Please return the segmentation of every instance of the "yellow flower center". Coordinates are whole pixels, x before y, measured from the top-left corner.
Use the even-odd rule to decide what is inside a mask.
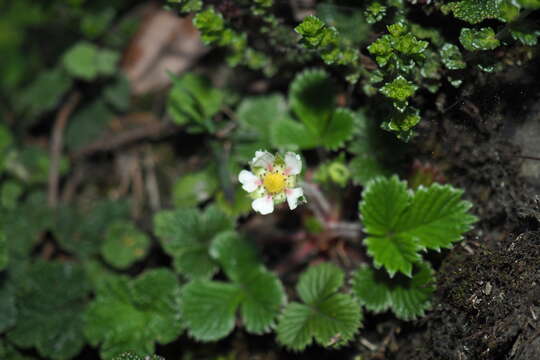
[[[279,193],[283,191],[285,187],[285,177],[283,174],[276,172],[272,172],[274,173],[269,173],[265,175],[263,181],[263,185],[268,192],[271,193]]]

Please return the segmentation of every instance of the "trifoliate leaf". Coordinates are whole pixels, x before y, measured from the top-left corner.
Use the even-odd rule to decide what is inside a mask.
[[[461,52],[457,46],[449,43],[445,43],[441,49],[441,59],[443,63],[448,69],[453,70],[463,69],[467,66],[463,59]]]
[[[136,228],[134,225],[128,222],[116,222],[108,225],[105,235],[105,240],[101,247],[101,253],[106,262],[115,267],[121,269],[125,269],[135,262],[143,258],[147,253],[150,242],[147,236]]]
[[[380,90],[381,93],[390,98],[398,101],[403,102],[413,95],[418,88],[417,86],[400,75],[391,82],[386,83]]]
[[[279,321],[277,329],[277,338],[280,343],[293,350],[300,351],[312,343],[314,338],[318,344],[327,347],[336,347],[344,345],[350,341],[361,325],[362,316],[360,308],[350,295],[336,292],[342,287],[344,275],[342,271],[334,265],[326,263],[311,267],[301,275],[296,289],[303,303],[294,302],[287,305]]]
[[[369,310],[378,313],[391,309],[397,317],[403,320],[411,320],[424,315],[425,310],[431,306],[430,298],[434,290],[435,290],[433,272],[429,264],[423,262],[418,264],[413,273],[412,278],[407,278],[403,276],[398,276],[391,278],[384,272],[379,270],[375,270],[367,266],[360,267],[354,274],[352,281],[352,288],[359,302]]]
[[[213,87],[207,78],[192,73],[188,73],[178,77],[173,77],[173,86],[169,93],[167,108],[170,115],[175,123],[181,125],[191,121],[203,126],[209,131],[213,131],[213,125],[211,121],[212,116],[216,114],[222,106],[224,95],[222,91]]]
[[[463,1],[452,2],[442,6],[442,11],[446,13],[451,11],[455,17],[473,24],[479,23],[487,19],[497,19],[503,21],[512,21],[519,13],[519,7],[515,5],[514,6],[510,0],[461,0]]]
[[[93,80],[98,76],[108,76],[113,74],[116,70],[116,66],[120,56],[118,52],[111,50],[98,48],[97,46],[89,42],[81,41],[69,49],[67,51],[63,56],[63,64],[68,73],[74,77],[89,81]]]
[[[102,200],[91,207],[85,209],[66,206],[59,208],[56,215],[56,221],[53,230],[56,239],[62,248],[83,258],[87,258],[91,256],[96,255],[100,252],[104,237],[105,231],[110,224],[116,221],[126,219],[129,215],[129,208],[127,203],[122,201],[116,201]]]
[[[34,117],[40,115],[45,112],[52,110],[58,105],[62,97],[72,85],[72,80],[68,74],[59,67],[48,71],[40,72],[36,79],[26,88],[20,94],[17,99],[17,107],[23,111],[28,113],[30,117]]]
[[[182,305],[183,313],[190,335],[201,341],[213,341],[227,336],[233,329],[236,322],[236,312],[240,311],[245,328],[248,332],[259,334],[267,332],[274,326],[275,320],[285,299],[284,290],[278,278],[260,266],[253,249],[248,243],[233,232],[226,232],[216,237],[212,243],[211,254],[221,265],[225,273],[232,282],[204,281],[193,281],[184,287],[182,295]]]
[[[177,272],[189,278],[207,278],[213,275],[217,270],[216,262],[209,256],[209,246],[214,237],[220,233],[233,229],[232,220],[215,207],[209,207],[202,213],[195,209],[180,209],[172,211],[160,211],[154,218],[154,231],[164,249],[173,259],[174,267]]]
[[[84,345],[82,313],[85,307],[85,302],[89,289],[89,284],[86,279],[83,270],[78,266],[70,263],[46,262],[37,262],[29,267],[19,278],[13,279],[17,287],[17,323],[7,334],[8,339],[16,345],[24,348],[35,347],[41,356],[60,360],[75,357]]]
[[[323,134],[332,116],[335,106],[335,94],[333,84],[328,74],[324,70],[316,69],[308,69],[297,75],[290,86],[289,95],[289,101],[292,109],[298,117],[312,133],[319,135]]]
[[[492,50],[496,48],[500,45],[500,41],[496,37],[496,35],[493,29],[489,27],[477,29],[462,28],[459,39],[464,48],[469,51],[488,50]]]
[[[180,320],[180,306],[178,302],[180,291],[177,279],[173,273],[166,269],[154,269],[146,272],[133,279],[117,276],[111,276],[98,288],[96,297],[89,305],[84,315],[85,321],[84,333],[88,341],[94,346],[100,345],[100,354],[103,359],[111,359],[127,351],[140,355],[154,353],[155,343],[165,344],[171,342],[180,335],[182,327]]]
[[[376,268],[384,267],[392,278],[398,271],[410,277],[414,263],[418,263],[421,259],[418,251],[429,249],[437,250],[450,247],[455,242],[461,240],[462,234],[470,229],[476,218],[467,212],[471,206],[469,202],[461,200],[462,191],[447,185],[432,184],[429,188],[420,187],[414,194],[406,189],[405,182],[400,182],[397,176],[389,178],[377,178],[368,183],[363,193],[363,198],[360,204],[360,211],[365,230],[370,235],[363,241],[368,249],[368,254],[374,258],[374,263]]]

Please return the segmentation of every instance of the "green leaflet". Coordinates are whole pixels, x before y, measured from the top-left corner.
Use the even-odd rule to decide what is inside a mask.
[[[434,273],[429,264],[423,262],[418,264],[411,278],[407,278],[403,276],[398,276],[391,278],[383,271],[377,270],[364,266],[355,271],[352,281],[352,288],[359,302],[369,310],[378,313],[391,309],[397,317],[403,320],[411,320],[424,315],[425,310],[431,306],[430,298],[435,289],[434,286]]]
[[[105,360],[112,359],[124,352],[129,351],[141,356],[154,352],[155,342],[165,344],[172,341],[180,335],[182,328],[180,318],[180,306],[178,302],[180,290],[176,276],[167,269],[161,268],[147,271],[132,280],[122,276],[111,276],[105,281],[101,282],[98,288],[96,297],[90,304],[84,314],[84,333],[88,341],[95,346],[99,345],[101,357]]]
[[[233,232],[228,232],[217,236],[213,242],[211,249],[211,254],[222,267],[230,282],[207,280],[195,280],[187,284],[183,289],[181,298],[183,317],[190,335],[200,341],[213,341],[226,337],[234,328],[236,321],[236,314],[239,310],[245,327],[248,332],[258,334],[266,333],[274,327],[276,317],[285,301],[285,294],[281,283],[277,277],[262,267],[256,259],[254,251],[246,242]]]
[[[16,325],[8,331],[7,338],[16,345],[24,348],[35,347],[41,356],[61,360],[71,358],[77,355],[84,345],[82,315],[90,287],[81,266],[70,263],[48,262],[40,261],[30,265],[14,279],[17,289],[16,301],[17,317]]]
[[[213,239],[222,232],[233,229],[233,220],[213,206],[202,212],[195,209],[179,209],[172,211],[160,211],[154,217],[154,232],[158,237],[163,248],[173,259],[174,267],[177,272],[191,279],[198,278],[209,278],[218,270],[216,262],[209,256],[209,247]]]
[[[130,222],[116,222],[108,225],[105,235],[105,240],[101,246],[101,253],[106,262],[115,267],[121,269],[127,268],[135,262],[143,258],[147,253],[150,243],[149,239],[144,233],[140,231]]]
[[[325,263],[311,267],[302,274],[297,285],[297,292],[303,303],[295,302],[288,304],[280,318],[277,330],[277,340],[291,350],[300,351],[312,343],[313,339],[322,346],[329,347],[337,347],[347,344],[355,334],[361,325],[362,315],[360,308],[350,295],[337,292],[343,286],[344,276],[342,271],[334,265],[328,263]]]
[[[438,251],[442,248],[450,248],[454,242],[461,240],[462,234],[471,229],[471,225],[477,218],[467,212],[473,205],[469,202],[461,200],[462,191],[447,185],[434,184],[427,188],[421,186],[415,193],[407,190],[405,182],[400,182],[396,175],[390,178],[379,177],[374,179],[365,187],[360,205],[360,212],[365,231],[369,236],[363,241],[367,248],[368,254],[374,258],[374,263],[376,268],[384,267],[392,278],[397,271],[411,277],[413,264],[421,261],[420,251],[430,249]]]
[[[464,48],[469,51],[488,50],[492,50],[496,48],[500,45],[500,41],[496,37],[496,35],[493,29],[489,27],[477,29],[462,28],[459,39]]]

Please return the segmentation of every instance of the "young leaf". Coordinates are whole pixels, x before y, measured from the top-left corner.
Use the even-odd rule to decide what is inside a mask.
[[[384,95],[394,100],[401,102],[405,101],[414,94],[418,87],[411,82],[407,80],[402,76],[400,75],[391,82],[386,83],[380,90]]]
[[[84,315],[85,321],[84,333],[89,342],[94,346],[100,345],[100,353],[103,359],[109,359],[127,351],[131,351],[138,355],[145,355],[154,352],[155,342],[162,344],[170,342],[180,335],[181,331],[179,296],[180,288],[174,274],[166,269],[154,269],[146,272],[133,279],[117,276],[111,276],[97,288],[97,296],[90,304]]]
[[[192,73],[188,73],[178,77],[173,77],[173,86],[169,94],[167,109],[174,122],[178,124],[184,124],[191,121],[203,126],[209,131],[213,131],[213,125],[210,118],[219,111],[222,105],[224,95],[222,91],[213,87],[207,78]]]
[[[487,50],[492,50],[496,48],[500,45],[500,41],[496,38],[494,30],[489,27],[477,29],[462,28],[459,39],[464,48],[470,51]]]
[[[128,222],[116,222],[108,226],[105,236],[105,241],[101,247],[101,254],[108,263],[117,268],[124,269],[145,256],[150,244],[148,237],[137,229],[134,225]]]
[[[369,310],[378,313],[391,309],[397,317],[403,320],[411,320],[424,315],[425,310],[431,306],[430,300],[431,296],[435,289],[434,282],[433,271],[428,263],[420,262],[410,278],[402,276],[391,278],[384,272],[379,270],[375,270],[367,266],[360,267],[354,274],[352,281],[352,288],[359,302]]]
[[[363,241],[368,249],[368,254],[374,258],[375,268],[385,267],[392,278],[398,271],[410,277],[413,265],[421,260],[419,251],[429,249],[437,250],[451,247],[453,243],[461,240],[462,234],[470,229],[476,218],[467,212],[472,205],[468,202],[461,200],[462,191],[447,185],[432,184],[429,188],[420,187],[414,194],[406,189],[405,182],[400,182],[396,175],[390,178],[377,178],[368,183],[363,193],[363,198],[360,204],[360,211],[365,230],[370,235]]]
[[[350,341],[361,325],[362,316],[360,308],[349,294],[337,293],[343,284],[344,273],[333,264],[325,263],[310,268],[301,275],[297,287],[298,294],[303,303],[294,302],[289,304],[281,315],[277,329],[277,338],[280,343],[293,350],[300,351],[312,343],[314,338],[318,344],[326,347],[343,345]]]
[[[217,270],[217,266],[208,253],[210,244],[213,238],[220,233],[232,229],[233,225],[232,220],[215,207],[209,207],[202,213],[195,209],[179,209],[172,211],[162,211],[156,214],[154,218],[154,232],[159,238],[161,244],[166,252],[173,257],[174,267],[177,272],[189,278],[207,278],[212,276]]]
[[[36,347],[41,356],[59,360],[71,358],[77,355],[84,345],[82,313],[84,309],[87,296],[90,289],[83,270],[79,266],[69,263],[37,262],[20,274],[14,281],[18,289],[16,302],[17,312],[17,321],[15,327],[8,331],[7,337],[10,341],[23,348]]]
[[[182,293],[182,303],[183,315],[191,336],[201,341],[213,341],[227,336],[234,328],[236,314],[239,308],[246,330],[251,333],[260,334],[268,332],[274,325],[276,318],[285,299],[284,291],[278,278],[260,266],[257,260],[253,249],[242,239],[232,232],[228,232],[217,236],[213,242],[211,250],[212,256],[220,263],[231,283],[206,280],[194,281],[185,286]]]

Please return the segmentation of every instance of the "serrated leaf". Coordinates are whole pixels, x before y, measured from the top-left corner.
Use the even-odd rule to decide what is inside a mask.
[[[259,263],[255,250],[248,242],[241,238],[233,231],[226,231],[228,232],[223,232],[214,237],[210,249],[210,254],[221,266],[229,279],[239,282],[251,269],[258,267]]]
[[[395,227],[401,233],[405,236],[416,239],[417,243],[424,249],[438,250],[451,247],[453,243],[462,239],[462,234],[471,229],[471,224],[476,221],[476,217],[468,213],[472,205],[470,202],[461,200],[463,191],[454,188],[449,185],[442,185],[435,183],[428,188],[422,186],[418,188],[412,197],[408,211],[403,213]]]
[[[385,84],[380,90],[384,95],[392,99],[403,102],[413,95],[418,88],[417,86],[400,75],[392,81]]]
[[[298,34],[302,36],[303,41],[311,47],[315,48],[321,45],[326,35],[328,30],[325,23],[317,17],[312,15],[309,15],[294,29]]]
[[[319,141],[316,135],[302,123],[286,118],[272,124],[270,131],[271,137],[271,142],[275,147],[293,150],[302,149],[308,149],[316,147]]]
[[[154,231],[164,249],[173,259],[175,271],[189,278],[207,278],[213,275],[217,270],[216,262],[209,256],[209,246],[215,236],[222,232],[231,230],[233,226],[232,220],[215,207],[208,207],[204,213],[194,209],[179,209],[172,211],[161,211],[154,216]]]
[[[329,75],[324,70],[316,69],[308,69],[297,75],[290,86],[289,95],[289,102],[292,109],[298,117],[313,134],[322,135],[334,111],[335,105],[335,97],[334,88]]]
[[[187,73],[179,77],[173,77],[173,86],[169,93],[167,108],[174,122],[179,125],[191,122],[204,126],[209,131],[213,131],[213,125],[210,118],[219,111],[223,103],[224,95],[222,91],[213,87],[210,81],[205,77],[191,73]]]
[[[494,30],[490,27],[486,27],[478,30],[466,28],[462,28],[459,39],[464,48],[470,51],[487,50],[492,50],[496,48],[500,45],[500,41],[496,37]]]
[[[274,122],[280,121],[286,118],[288,110],[284,97],[278,94],[264,96],[250,97],[242,101],[237,110],[237,117],[239,122],[244,129],[253,131],[264,142],[271,144],[271,135],[270,130]]]
[[[443,63],[448,69],[453,70],[463,69],[467,66],[463,59],[462,55],[457,46],[449,43],[445,43],[441,49],[441,59]]]
[[[84,345],[82,314],[89,289],[89,284],[86,279],[83,270],[77,265],[69,263],[47,262],[40,261],[32,265],[14,281],[17,286],[17,321],[15,326],[7,332],[8,339],[20,347],[36,347],[41,356],[59,360],[71,358],[77,355]]]
[[[421,260],[419,250],[436,249],[451,247],[452,243],[460,240],[463,233],[470,229],[476,218],[467,213],[471,206],[469,202],[461,200],[462,191],[455,189],[449,185],[432,184],[429,188],[420,187],[414,194],[406,189],[405,182],[400,182],[396,175],[390,178],[376,178],[366,185],[360,205],[360,211],[365,230],[370,235],[363,241],[368,249],[368,254],[374,258],[376,268],[383,266],[392,278],[398,271],[410,277],[413,265]]]
[[[434,285],[435,281],[431,267],[426,263],[419,263],[411,278],[400,276],[389,278],[387,274],[381,271],[377,271],[367,266],[364,266],[355,271],[352,281],[352,288],[359,302],[369,310],[378,313],[391,309],[397,317],[403,320],[412,320],[424,315],[425,310],[431,306],[431,296],[435,289]]]
[[[508,0],[461,0],[463,1],[452,2],[443,6],[442,9],[445,12],[452,12],[455,17],[473,24],[477,24],[487,19],[497,19],[503,21],[509,21],[514,19],[519,13],[519,7],[514,5]]]
[[[180,306],[178,301],[180,290],[175,274],[166,269],[154,269],[145,272],[134,279],[117,276],[110,276],[97,290],[97,296],[91,303],[84,314],[85,320],[84,334],[93,346],[100,345],[100,353],[103,359],[111,359],[126,351],[130,351],[138,355],[144,355],[154,352],[155,342],[162,344],[170,342],[180,335],[182,327],[180,320]]]
[[[364,13],[366,20],[369,24],[373,24],[381,20],[386,14],[386,6],[383,5],[376,1],[374,1],[367,7]]]
[[[128,222],[116,222],[108,225],[105,235],[105,240],[101,247],[101,253],[106,262],[119,269],[124,269],[141,259],[146,255],[150,242],[147,236],[136,228],[134,225]]]
[[[361,325],[362,316],[360,308],[349,294],[336,293],[343,284],[343,272],[335,266],[330,264],[321,264],[310,268],[301,275],[297,288],[300,297],[306,304],[295,302],[288,304],[279,320],[277,331],[277,338],[280,343],[293,350],[300,351],[312,343],[314,338],[318,344],[327,347],[338,347],[344,345],[350,341]]]

